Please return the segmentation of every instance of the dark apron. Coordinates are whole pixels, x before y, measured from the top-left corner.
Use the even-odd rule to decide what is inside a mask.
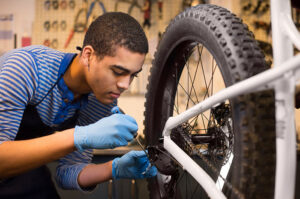
[[[57,192],[54,184],[51,177],[51,174],[47,166],[44,165],[40,167],[14,177],[10,178],[0,181],[0,199],[58,199],[60,198]],[[78,110],[74,115],[74,116],[64,122],[57,127],[53,128],[48,126],[43,123],[36,109],[36,107],[40,102],[36,105],[27,105],[23,115],[17,135],[15,140],[22,140],[31,139],[44,136],[51,134],[55,131],[60,131],[74,127],[76,123],[78,116]],[[52,90],[62,76],[61,76],[50,90],[48,93]],[[20,149],[20,153],[23,151]]]
[[[56,199],[60,198],[56,190],[53,182],[51,178],[51,174],[47,166],[45,165],[38,168],[0,182],[0,198],[3,199],[7,198],[10,199],[20,198],[25,199]],[[23,140],[35,138],[48,135],[52,133],[57,130],[62,130],[71,128],[75,126],[78,115],[78,112],[71,118],[56,128],[52,128],[44,124],[41,120],[38,114],[35,106],[29,105],[25,109],[18,133],[15,140]],[[20,148],[20,152],[22,151]]]

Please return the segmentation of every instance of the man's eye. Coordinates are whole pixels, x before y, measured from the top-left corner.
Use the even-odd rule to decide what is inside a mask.
[[[113,71],[114,75],[119,76],[120,76],[124,73],[121,72],[118,72],[114,70]]]

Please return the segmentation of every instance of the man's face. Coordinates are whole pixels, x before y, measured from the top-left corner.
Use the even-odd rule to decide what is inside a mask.
[[[128,89],[134,77],[142,70],[142,66],[144,62],[145,58],[145,54],[138,53],[130,51],[123,47],[117,47],[116,49],[115,56],[105,56],[103,59],[99,60],[94,53],[91,54],[89,62],[89,67],[86,78],[89,85],[96,97],[100,102],[105,104],[109,104],[119,97],[121,93]]]

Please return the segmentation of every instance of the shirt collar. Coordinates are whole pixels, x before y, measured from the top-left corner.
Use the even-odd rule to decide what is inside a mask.
[[[58,73],[58,77],[61,77],[59,81],[58,82],[58,87],[59,89],[62,93],[62,99],[66,104],[71,103],[74,99],[74,95],[72,91],[70,90],[69,89],[65,83],[63,76],[68,68],[71,64],[74,59],[77,55],[78,54],[72,53],[66,53],[60,65]],[[87,95],[83,95],[83,97],[75,103],[79,106],[81,105],[82,106],[86,104],[88,99],[88,93]]]

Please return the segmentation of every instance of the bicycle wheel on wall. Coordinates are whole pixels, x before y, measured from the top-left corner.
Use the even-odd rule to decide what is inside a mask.
[[[220,90],[263,71],[268,68],[265,62],[264,57],[251,33],[241,20],[227,10],[214,5],[203,4],[188,9],[177,16],[170,24],[165,32],[156,52],[147,89],[145,108],[145,133],[150,157],[160,171],[157,177],[149,180],[148,185],[150,193],[150,198],[205,198],[206,195],[195,180],[163,151],[161,140],[163,128],[168,117],[178,114]],[[273,91],[262,91],[241,96],[224,102],[178,126],[172,130],[171,136],[172,140],[205,169],[228,198],[272,198],[274,193],[275,169],[275,114],[274,95]]]

